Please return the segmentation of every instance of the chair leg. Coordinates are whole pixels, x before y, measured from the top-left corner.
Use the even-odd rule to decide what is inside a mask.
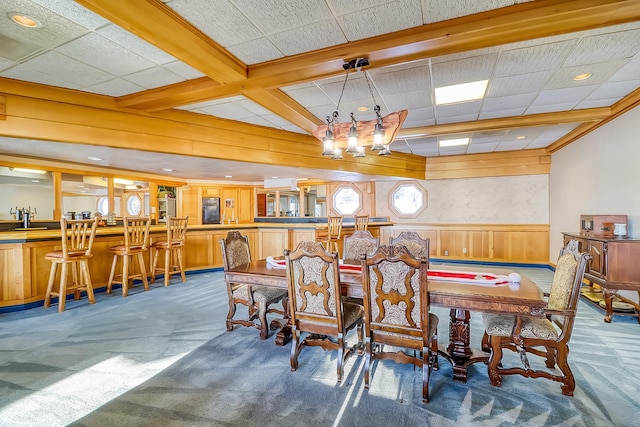
[[[372,353],[372,348],[371,339],[368,335],[365,339],[366,340],[365,345],[365,357],[364,380],[364,385],[365,389],[369,389],[370,381],[370,372]]]
[[[430,376],[432,365],[431,349],[426,347],[422,349],[423,379],[423,402],[428,404],[429,400],[429,384]]]
[[[117,262],[117,255],[114,255],[113,258],[112,265],[106,291],[107,294],[111,294],[112,290],[112,286],[115,275],[116,266]]]
[[[267,307],[266,303],[262,302],[260,303],[259,304],[259,310],[260,332],[260,339],[263,340],[267,339],[268,335],[269,327],[268,327],[266,315],[267,311]]]
[[[338,333],[337,339],[338,343],[338,347],[337,349],[338,353],[337,358],[337,382],[341,384],[343,373],[343,366],[345,355],[345,342],[343,333]]]
[[[558,348],[557,363],[558,367],[564,376],[562,383],[561,389],[563,395],[570,396],[574,395],[575,386],[575,382],[574,377],[570,368],[568,362],[567,358],[569,350],[567,343],[558,343]]]
[[[166,249],[165,250],[165,256],[164,277],[164,286],[168,288],[171,276],[172,265],[171,262],[171,253],[172,251],[168,248]]]
[[[293,327],[292,332],[292,343],[290,357],[290,363],[291,371],[296,371],[298,368],[298,356],[301,350],[300,345],[300,331]]]
[[[44,304],[44,308],[48,308],[50,307],[51,299],[51,292],[53,291],[53,287],[55,280],[57,265],[57,263],[52,261],[47,288],[45,296]]]
[[[232,298],[229,298],[229,309],[226,320],[226,327],[227,331],[232,331],[233,329],[233,318],[235,314],[236,310],[236,305],[233,301]]]
[[[498,336],[490,336],[489,338],[491,346],[491,353],[488,364],[488,374],[490,381],[493,386],[501,386],[501,376],[499,372],[499,366],[501,362],[502,356],[502,349],[501,345],[502,339]]]
[[[152,246],[150,249],[151,261],[150,260],[151,267],[150,282],[155,284],[158,253],[158,249]]]
[[[84,284],[86,288],[87,296],[90,304],[95,304],[95,297],[89,271],[88,260],[80,260],[81,277],[84,277]]]
[[[431,352],[433,356],[432,368],[437,371],[439,369],[438,360],[438,342],[437,335],[435,335],[432,340],[431,343]]]
[[[128,274],[129,270],[129,255],[123,255],[122,280],[122,296],[127,298],[128,294],[129,280]]]
[[[59,299],[58,312],[63,312],[65,308],[66,296],[67,285],[68,263],[63,262],[61,266],[61,277],[59,293]]]
[[[177,253],[178,261],[178,265],[180,270],[182,282],[186,282],[185,268],[184,264],[183,251],[183,247],[179,247],[176,252]]]
[[[138,253],[137,256],[139,267],[141,273],[141,277],[144,287],[145,291],[149,291],[149,283],[148,281],[146,268],[143,255],[142,253]]]
[[[77,262],[73,262],[71,263],[72,271],[72,282],[75,286],[74,295],[74,299],[79,301],[81,297],[81,293],[79,288],[82,286],[82,273],[78,274]]]

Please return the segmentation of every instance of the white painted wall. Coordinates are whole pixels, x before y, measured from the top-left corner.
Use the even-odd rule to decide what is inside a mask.
[[[53,219],[53,192],[50,187],[34,186],[12,185],[3,184],[0,188],[0,204],[2,208],[0,211],[0,220],[14,220],[13,216],[10,214],[10,210],[18,207],[18,209],[27,208],[37,209],[37,214],[34,219],[40,220]]]

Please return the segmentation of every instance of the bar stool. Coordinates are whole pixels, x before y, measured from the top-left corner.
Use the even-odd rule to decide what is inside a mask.
[[[152,264],[151,273],[151,283],[155,283],[156,273],[160,272],[164,273],[164,287],[169,286],[169,282],[172,275],[180,273],[183,282],[186,282],[183,253],[185,244],[185,238],[189,217],[167,217],[167,233],[166,240],[156,241],[150,246]],[[159,250],[165,250],[164,267],[157,267],[158,257]],[[172,255],[176,255],[173,258],[174,263],[172,263]]]
[[[47,253],[44,258],[52,262],[44,303],[44,308],[49,308],[52,296],[58,296],[58,312],[64,312],[67,290],[74,290],[74,299],[79,300],[82,290],[86,291],[90,305],[95,303],[94,293],[89,271],[88,261],[92,256],[92,250],[97,224],[97,219],[89,220],[68,220],[64,217],[60,219],[62,250]],[[53,291],[54,284],[58,265],[61,265],[61,271],[58,292]],[[71,286],[68,286],[68,279],[69,265],[72,269],[72,279]],[[77,265],[80,269],[80,276],[78,281]]]
[[[368,226],[369,215],[358,215],[354,217],[354,223],[355,231],[366,231]]]
[[[150,217],[124,217],[123,221],[124,231],[124,244],[113,246],[109,248],[109,252],[114,254],[109,280],[107,286],[107,294],[111,293],[113,283],[122,284],[122,297],[128,296],[129,282],[139,277],[142,281],[146,292],[149,288],[143,254],[147,252],[148,248],[149,237]],[[131,274],[130,269],[130,257],[136,256],[138,262],[140,273],[135,274]],[[122,257],[122,274],[118,275],[115,274],[118,257]]]
[[[327,233],[326,237],[317,240],[322,243],[324,247],[327,252],[339,252],[338,244],[340,241],[341,232],[343,220],[343,216],[328,216],[328,224]]]

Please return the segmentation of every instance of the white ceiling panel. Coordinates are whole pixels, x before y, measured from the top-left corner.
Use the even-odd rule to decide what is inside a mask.
[[[430,97],[432,92],[425,90],[417,90],[410,92],[384,96],[383,99],[388,108],[392,111],[398,111],[403,109],[407,109],[411,110],[431,107],[432,105]]]
[[[542,71],[540,72],[503,77],[491,79],[491,82],[487,90],[487,98],[503,97],[525,93],[536,92],[543,90],[548,83],[553,73],[552,71]]]
[[[77,84],[69,82],[59,77],[58,75],[50,74],[45,71],[38,71],[30,69],[24,65],[18,65],[1,72],[0,76],[12,79],[23,80],[46,85],[71,89],[78,89],[79,87]]]
[[[99,29],[97,33],[108,39],[145,58],[159,65],[167,64],[176,60],[176,58],[169,54],[148,43],[118,26],[114,25],[109,25]]]
[[[228,51],[246,64],[251,65],[260,63],[280,58],[284,56],[272,42],[265,37],[253,40],[228,47]]]
[[[152,68],[129,74],[123,77],[125,79],[146,89],[150,89],[184,81],[185,79],[178,75],[160,66],[157,66]]]
[[[73,0],[32,0],[33,2],[42,6],[88,29],[94,30],[109,23],[107,20],[91,11],[81,6]],[[23,1],[17,1],[19,7],[22,7],[29,2]],[[21,11],[25,9],[16,9],[15,10]]]
[[[593,92],[598,87],[594,85],[586,85],[584,86],[560,89],[547,90],[540,92],[532,104],[532,106],[549,105],[561,103],[568,104],[572,102],[577,103],[583,100]]]
[[[344,33],[349,41],[353,41],[397,31],[417,26],[422,25],[421,12],[420,5],[417,0],[397,0],[395,1],[381,4],[352,13],[344,15],[338,17],[338,21]]]
[[[628,59],[637,53],[640,42],[640,28],[634,30],[615,32],[582,38],[565,63],[567,67],[622,60]]]
[[[555,89],[575,87],[590,85],[602,84],[606,82],[623,67],[629,62],[624,60],[618,61],[572,67],[568,67],[557,70],[550,80],[545,89]],[[576,81],[573,77],[586,73],[592,75],[588,79]]]
[[[348,42],[342,33],[340,28],[335,20],[331,19],[324,20],[312,23],[303,27],[292,28],[282,32],[271,35],[269,38],[276,48],[286,56],[294,55],[305,52]]]
[[[118,97],[142,91],[144,90],[144,88],[121,78],[117,78],[109,81],[84,88],[84,90],[100,94]]]
[[[478,100],[474,101],[466,102],[454,104],[440,105],[435,106],[436,118],[438,119],[450,117],[454,117],[466,115],[476,115],[476,119],[482,105],[482,100]]]
[[[526,109],[533,101],[537,97],[537,92],[531,92],[527,93],[523,93],[509,96],[493,97],[485,99],[482,105],[482,114],[490,112],[497,112],[507,110]],[[521,113],[516,115],[523,114]]]
[[[494,69],[498,56],[497,52],[493,54],[483,55],[459,60],[433,64],[432,68],[433,72],[433,84],[435,88],[446,86],[488,79],[490,78]]]
[[[49,51],[25,63],[25,67],[35,70],[48,70],[48,74],[59,76],[64,76],[64,79],[71,82],[78,87],[83,87],[90,86],[110,80],[115,79],[114,75],[96,68],[57,52],[58,51]]]
[[[258,8],[255,0],[233,0],[233,4],[237,6],[244,15],[258,28],[265,34],[273,34],[282,32],[291,29],[292,26],[305,26],[312,23],[333,17],[331,11],[324,1],[310,0],[260,0]]]
[[[203,73],[188,65],[182,62],[178,61],[174,61],[163,65],[164,68],[184,78],[185,80],[198,78],[204,76],[204,73]]]
[[[527,2],[531,0],[485,0],[481,1],[473,0],[422,0],[422,8],[424,12],[424,19],[425,23],[442,21],[444,20],[490,10],[513,5],[514,4]]]
[[[551,43],[542,43],[537,45],[521,48],[505,50],[501,52],[496,67],[495,76],[500,77],[518,75],[527,75],[543,71],[554,70],[561,67],[572,50],[578,41],[574,39]]]

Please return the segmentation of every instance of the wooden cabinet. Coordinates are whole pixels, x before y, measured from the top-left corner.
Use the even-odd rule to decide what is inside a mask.
[[[640,269],[637,264],[640,259],[640,240],[616,237],[596,236],[583,236],[577,233],[563,233],[563,240],[565,245],[572,239],[578,240],[580,251],[588,252],[592,257],[585,274],[585,279],[601,287],[603,292],[606,309],[605,323],[611,322],[613,309],[613,299],[619,290],[631,290],[640,292]],[[638,315],[638,307],[636,303],[636,315]]]

